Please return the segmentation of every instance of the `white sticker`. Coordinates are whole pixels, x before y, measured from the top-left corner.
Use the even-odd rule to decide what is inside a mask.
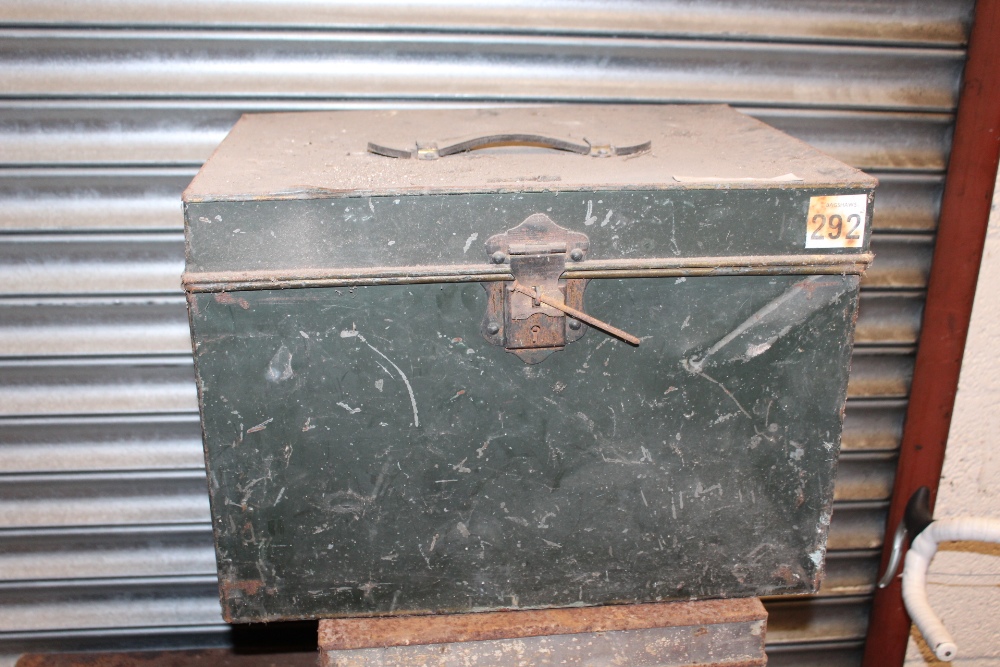
[[[863,248],[866,224],[867,194],[857,195],[836,195],[811,197],[807,217],[806,248]]]

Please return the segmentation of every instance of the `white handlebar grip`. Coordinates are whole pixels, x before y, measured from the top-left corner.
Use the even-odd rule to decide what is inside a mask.
[[[931,560],[935,554],[940,541],[976,541],[1000,543],[1000,520],[981,518],[957,518],[934,521],[914,539],[906,556],[902,580],[902,593],[905,606],[911,618],[939,660],[952,661],[957,653],[957,647],[952,637],[930,606],[926,590],[926,575]]]

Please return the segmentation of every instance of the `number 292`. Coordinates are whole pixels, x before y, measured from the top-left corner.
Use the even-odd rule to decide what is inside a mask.
[[[839,240],[845,232],[845,219],[839,214],[832,214],[828,216],[820,213],[812,217],[810,226],[813,230],[810,238],[817,240],[827,238],[831,240]],[[847,229],[845,239],[850,240],[856,240],[860,238],[861,216],[855,213],[847,215],[846,224]]]

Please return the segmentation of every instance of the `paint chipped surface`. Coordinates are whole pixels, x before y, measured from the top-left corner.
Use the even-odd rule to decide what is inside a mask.
[[[288,619],[310,608],[316,613],[385,613],[476,609],[799,592],[814,588],[821,571],[826,536],[849,349],[842,338],[855,304],[851,277],[822,278],[846,282],[841,297],[817,284],[811,295],[825,306],[780,317],[761,312],[792,291],[792,301],[809,298],[801,276],[671,280],[594,281],[588,289],[588,308],[609,321],[627,323],[645,338],[639,349],[591,333],[534,368],[489,345],[477,344],[486,294],[478,284],[413,285],[242,293],[247,309],[200,294],[195,329],[209,341],[196,352],[205,397],[210,471],[219,482],[212,492],[220,545],[232,563],[235,581],[262,581],[260,588],[224,599],[231,619]],[[401,583],[415,580],[439,582],[425,589]],[[704,310],[690,306],[698,299],[713,306]],[[752,471],[773,470],[765,479]]]
[[[399,366],[377,348],[370,344],[357,330],[352,329],[350,330],[343,330],[339,333],[341,338],[351,338],[356,337],[373,352],[390,364],[396,371],[404,384],[408,392],[413,414],[413,427],[419,427],[419,412],[414,392],[409,380],[406,375]]]
[[[273,418],[268,418],[267,420],[250,428],[246,431],[248,434],[257,432],[262,431],[266,428],[269,423],[273,422]]]
[[[293,377],[294,373],[292,366],[292,356],[290,351],[284,344],[275,352],[268,365],[265,376],[269,381],[278,383],[283,382]]]
[[[822,276],[810,276],[797,282],[776,298],[766,304],[707,349],[703,354],[690,357],[685,361],[693,372],[698,372],[710,365],[735,361],[748,361],[768,351],[776,342],[817,313],[825,309],[840,298],[852,288],[851,282],[841,278]]]
[[[628,110],[658,122],[627,125],[660,147],[654,155],[602,160],[528,150],[499,156],[482,153],[431,162],[391,161],[374,171],[351,166],[382,161],[352,147],[360,134],[328,131],[337,118],[371,127],[372,111],[318,116],[248,116],[187,191],[187,286],[218,292],[191,294],[190,305],[213,510],[226,618],[247,621],[306,616],[468,611],[523,606],[581,606],[630,601],[803,592],[817,586],[827,531],[856,301],[860,248],[809,259],[833,274],[812,280],[793,275],[807,258],[803,230],[809,198],[835,193],[837,182],[857,193],[871,191],[874,181],[720,106],[663,108]],[[477,250],[477,243],[542,210],[559,224],[587,234],[591,245],[580,271],[610,266],[587,290],[586,311],[642,336],[641,348],[630,349],[593,332],[532,369],[482,341],[485,292],[476,280],[506,276]],[[406,134],[444,118],[439,111],[411,111],[421,122],[399,128],[399,111],[378,112],[384,131]],[[346,146],[343,151],[292,151],[282,127]],[[475,127],[512,125],[495,111],[446,112]],[[790,158],[804,183],[748,182],[788,172]],[[707,131],[678,133],[675,122],[688,119]],[[692,174],[697,182],[681,185],[668,174]],[[639,265],[647,277],[616,279]],[[508,111],[523,120],[543,111]],[[539,159],[549,167],[524,169]]]
[[[212,296],[217,303],[229,305],[236,305],[245,310],[249,309],[249,303],[244,297],[236,296],[226,292],[218,292]]]

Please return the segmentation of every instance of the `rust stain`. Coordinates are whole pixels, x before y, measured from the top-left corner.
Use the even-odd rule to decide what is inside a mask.
[[[748,622],[766,620],[767,614],[758,598],[737,598],[726,600],[710,600],[562,609],[489,612],[461,614],[332,619],[321,620],[319,627],[319,649],[336,650],[490,640],[595,632]]]
[[[797,579],[793,570],[789,565],[780,565],[774,573],[774,576],[784,582],[785,584],[790,585],[796,583]]]
[[[242,297],[236,297],[226,292],[218,292],[213,295],[215,302],[226,305],[239,305],[242,309],[247,310],[250,308],[248,301]]]
[[[251,596],[257,595],[264,586],[263,581],[259,580],[220,580],[220,586],[226,598],[232,598],[238,592]]]
[[[226,295],[228,291],[288,289],[315,287],[433,283],[511,281],[513,276],[505,265],[481,264],[443,264],[435,265],[300,269],[290,270],[253,270],[210,272],[185,272],[181,279],[186,292],[207,292]],[[875,256],[869,252],[848,255],[761,255],[684,258],[662,258],[573,262],[562,275],[564,279],[680,277],[726,275],[862,275]]]
[[[814,297],[817,288],[824,287],[840,287],[840,282],[830,281],[821,282],[817,281],[803,280],[793,286],[805,292],[808,300]]]

